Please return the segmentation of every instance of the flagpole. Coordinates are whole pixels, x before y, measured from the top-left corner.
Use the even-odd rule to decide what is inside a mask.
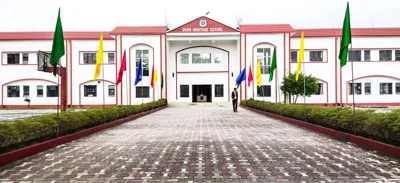
[[[60,66],[56,69],[58,69],[57,77],[58,81],[58,86],[57,84],[58,90],[57,105],[57,138],[59,135],[59,126],[60,120],[59,115],[59,111],[60,95],[60,79],[61,69],[61,65],[59,61],[57,61],[58,64],[56,65]]]
[[[142,94],[141,99],[142,97],[142,105],[143,103],[143,89],[144,91],[143,86],[143,82],[141,79],[140,83],[141,81],[141,86]],[[142,77],[143,77],[143,59],[141,59],[141,63],[140,63],[142,66],[141,65],[142,73]]]
[[[102,63],[102,69],[103,75],[102,73],[103,77],[103,109],[105,109],[105,87],[104,72],[104,60]]]
[[[305,85],[306,81],[305,83],[306,78],[305,69],[305,64],[303,60],[303,74],[304,72],[303,76],[304,90],[304,106],[306,110],[306,83]],[[305,109],[305,122],[307,120],[307,116],[306,111]]]
[[[351,65],[352,79],[352,87],[353,93],[352,91],[353,95],[353,108],[352,106],[353,110],[353,127],[354,135],[356,135],[355,119],[355,92],[354,88],[355,88],[354,80],[354,76],[353,61],[351,61]],[[350,45],[350,54],[352,51],[352,42]]]
[[[127,72],[125,73],[126,79],[126,83],[125,81],[126,85],[126,95],[127,105],[129,105],[128,102],[129,102],[128,97],[128,76],[127,78],[128,74]]]

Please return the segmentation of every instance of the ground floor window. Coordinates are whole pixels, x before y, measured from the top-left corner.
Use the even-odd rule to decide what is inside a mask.
[[[180,97],[185,98],[189,97],[189,85],[180,85]]]
[[[114,97],[115,95],[115,85],[108,85],[108,93],[109,97]]]
[[[7,97],[12,97],[10,98],[15,97],[20,97],[20,86],[7,86]]]
[[[43,97],[43,85],[37,85],[37,97]]]
[[[48,97],[58,97],[59,91],[59,87],[56,85],[51,85],[47,86],[47,92],[46,90],[47,96]]]
[[[216,84],[215,87],[215,97],[223,97],[224,95],[224,89],[222,84]]]
[[[84,97],[96,97],[97,95],[97,85],[84,85]]]
[[[26,85],[24,86],[23,87],[23,97],[29,97],[29,96],[30,91],[29,93],[29,87],[30,86]]]
[[[257,97],[271,97],[271,86],[269,85],[261,85],[261,87],[258,87],[257,85]]]
[[[365,95],[370,95],[371,93],[371,83],[365,83],[365,90],[364,91]]]
[[[361,95],[362,93],[362,84],[360,83],[354,83],[354,87],[353,88],[353,83],[349,83],[350,93],[350,95],[353,95],[354,92],[356,95]]]
[[[392,94],[392,83],[380,83],[380,94],[383,95]]]
[[[396,94],[400,94],[400,83],[396,83],[395,88],[395,90]]]
[[[150,91],[149,86],[137,86],[136,89],[136,98],[149,98],[150,96]]]
[[[318,92],[314,95],[323,95],[323,83],[318,83]]]

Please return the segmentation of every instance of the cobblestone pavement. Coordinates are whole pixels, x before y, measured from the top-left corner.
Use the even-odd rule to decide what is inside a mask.
[[[27,158],[0,168],[0,182],[152,182],[259,182],[400,182],[400,167],[396,160],[378,155],[371,151],[367,151],[353,145],[335,140],[319,134],[259,115],[239,108],[239,113],[232,113],[230,108],[168,108],[153,114],[92,135]]]

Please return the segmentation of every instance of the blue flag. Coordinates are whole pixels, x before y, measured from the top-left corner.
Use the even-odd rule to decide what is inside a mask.
[[[141,80],[142,82],[142,74],[143,76],[142,71],[142,61],[141,57],[139,63],[138,67],[138,71],[136,72],[135,87]]]
[[[236,79],[236,84],[237,88],[238,88],[241,82],[246,80],[246,69],[245,67]]]

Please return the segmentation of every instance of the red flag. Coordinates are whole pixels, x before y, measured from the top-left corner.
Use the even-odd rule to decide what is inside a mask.
[[[154,75],[154,63],[152,67],[151,79],[151,83],[150,84],[153,89],[154,86],[154,80],[153,82],[154,78],[153,79]]]
[[[248,87],[250,87],[250,84],[253,80],[253,75],[251,67],[251,64],[250,67],[248,78]]]
[[[123,72],[126,71],[126,50],[124,50],[123,59],[122,57],[121,65],[118,75],[117,82],[116,80],[116,85],[117,85],[122,82],[122,80]]]

